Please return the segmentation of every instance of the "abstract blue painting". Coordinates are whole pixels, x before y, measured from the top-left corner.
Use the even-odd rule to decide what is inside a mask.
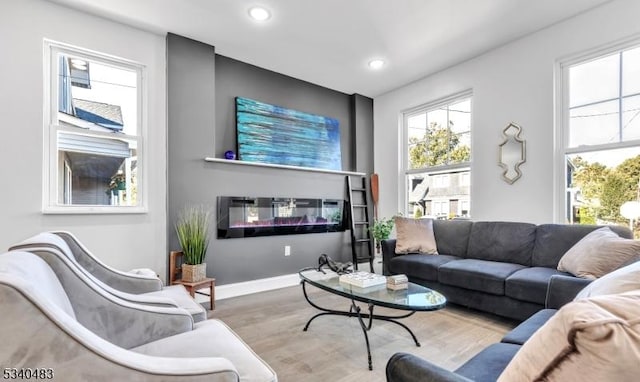
[[[236,97],[237,142],[239,159],[245,161],[306,167],[334,170],[342,170],[340,140],[339,121],[333,118],[306,113],[246,98]]]

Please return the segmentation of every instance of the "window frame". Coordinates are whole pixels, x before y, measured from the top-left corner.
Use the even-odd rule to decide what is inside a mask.
[[[148,130],[147,122],[148,108],[148,85],[145,65],[135,61],[51,40],[44,39],[43,50],[43,92],[43,169],[42,214],[136,214],[148,212],[148,181],[147,177],[148,155],[145,143]],[[135,71],[137,75],[137,128],[136,135],[124,135],[119,138],[130,140],[134,137],[137,145],[137,181],[136,206],[131,206],[60,204],[58,198],[60,177],[59,170],[58,132],[79,133],[62,125],[58,118],[58,57],[60,53],[72,56],[78,56],[116,67]],[[113,135],[100,132],[90,132],[81,135],[114,139]]]
[[[400,187],[400,194],[398,198],[398,210],[410,215],[413,211],[407,211],[408,197],[409,192],[408,187],[407,177],[414,174],[427,173],[431,175],[442,174],[449,174],[456,170],[468,170],[470,182],[471,177],[473,158],[473,105],[474,105],[472,88],[429,102],[410,108],[401,111],[399,115],[400,154],[399,163],[400,170],[398,180]],[[409,168],[409,142],[408,119],[411,117],[421,113],[427,113],[432,110],[458,102],[469,99],[471,113],[469,134],[470,136],[470,148],[471,152],[469,161],[467,162],[418,168],[413,169]],[[471,202],[472,194],[470,184],[469,202]]]
[[[567,155],[593,152],[627,148],[640,147],[640,139],[611,143],[588,145],[583,145],[575,147],[569,147],[570,117],[569,92],[570,88],[569,79],[569,69],[573,66],[586,63],[627,50],[640,47],[640,36],[634,36],[605,46],[587,50],[575,55],[564,57],[556,61],[554,75],[555,98],[554,109],[555,120],[554,127],[554,175],[553,182],[554,196],[553,200],[554,222],[564,224],[566,216],[566,196],[567,190],[566,186],[567,168],[566,159]],[[612,100],[618,101],[624,98],[620,92],[617,97]],[[622,86],[623,79],[619,79],[619,85]]]

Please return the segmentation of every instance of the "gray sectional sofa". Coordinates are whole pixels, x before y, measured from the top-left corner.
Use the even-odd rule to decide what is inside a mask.
[[[406,274],[410,281],[423,285],[443,293],[449,302],[523,321],[544,308],[549,280],[555,275],[572,276],[556,269],[560,258],[579,240],[599,226],[553,224],[538,225],[518,222],[475,222],[467,220],[433,220],[433,229],[439,255],[415,254],[399,254],[395,253],[396,239],[382,241],[383,274]],[[632,238],[632,233],[626,227],[610,226],[622,238]]]
[[[573,277],[555,275],[550,278],[546,308],[536,313],[504,336],[501,342],[490,345],[454,371],[449,371],[419,357],[406,353],[395,353],[388,362],[386,368],[387,382],[485,382],[496,381],[524,343],[564,305],[572,301],[576,294],[583,288],[591,282],[589,280]]]

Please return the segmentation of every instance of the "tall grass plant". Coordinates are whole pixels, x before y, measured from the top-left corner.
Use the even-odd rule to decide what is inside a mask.
[[[206,255],[209,243],[210,211],[202,206],[191,206],[183,209],[180,213],[175,227],[179,242],[182,249],[185,263],[191,265],[195,265],[203,263]]]

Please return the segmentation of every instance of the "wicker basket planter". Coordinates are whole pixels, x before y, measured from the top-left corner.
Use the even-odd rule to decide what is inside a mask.
[[[193,265],[185,264],[182,265],[182,280],[186,282],[197,282],[202,280],[206,278],[206,262],[205,263]]]

